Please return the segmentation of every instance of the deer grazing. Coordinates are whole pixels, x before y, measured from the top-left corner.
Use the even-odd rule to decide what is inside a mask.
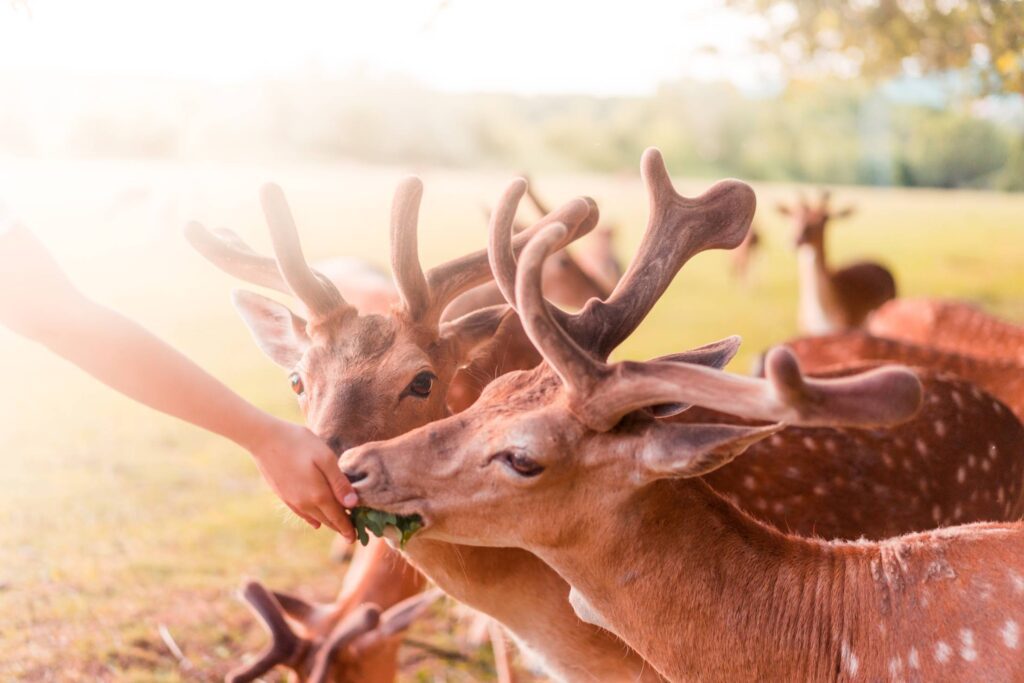
[[[871,262],[860,262],[835,270],[828,262],[825,245],[826,227],[830,220],[845,218],[853,213],[852,206],[835,212],[831,209],[829,192],[823,190],[817,203],[812,205],[802,195],[795,205],[778,204],[778,210],[793,220],[798,263],[799,297],[798,320],[800,332],[804,334],[825,334],[860,327],[871,312],[896,295],[896,285],[892,274],[881,265]]]
[[[932,428],[936,419],[949,420],[950,431],[969,444],[999,444],[1009,468],[1022,436],[1020,424],[1010,415],[990,416],[991,400],[978,401],[979,417],[961,426],[947,416],[949,386],[940,380],[924,378],[926,387],[939,387],[948,396],[937,404],[928,403],[918,418],[906,425],[882,456],[871,449],[886,437],[824,429],[801,431],[786,428],[773,436],[782,441],[765,457],[788,455],[785,468],[759,462],[724,487],[753,513],[786,528],[809,534],[825,526],[849,537],[884,535],[890,522],[904,531],[931,527],[935,505],[941,503],[944,514],[954,516],[954,496],[962,496],[964,519],[1003,518],[1005,503],[986,488],[988,480],[974,473],[966,487],[952,474],[932,477],[930,459],[939,457],[944,439]],[[521,644],[538,654],[552,674],[564,680],[661,680],[644,661],[608,632],[579,621],[567,601],[569,586],[537,557],[521,550],[467,547],[418,537],[406,550],[406,556],[451,596],[501,620]],[[608,352],[632,334],[685,261],[702,250],[732,247],[741,241],[754,211],[754,193],[745,185],[732,181],[720,183],[698,198],[684,198],[675,192],[659,154],[649,150],[641,165],[652,209],[648,230],[626,277],[606,302],[592,301],[570,320],[597,319],[603,346]],[[356,411],[356,404],[323,406],[361,378],[345,368],[364,368],[356,354],[336,358],[356,341],[343,342],[347,331],[339,327],[327,341],[314,342],[307,355],[322,365],[303,369],[300,401],[315,431],[328,439],[344,436],[346,414],[327,420],[332,411]],[[513,220],[526,185],[518,180],[507,188],[491,219],[489,256],[500,290],[514,301],[515,252],[522,244],[523,234],[513,236]],[[735,339],[663,359],[664,363],[683,362],[721,368],[735,350]],[[400,188],[396,201],[394,234],[415,236],[416,218]],[[576,235],[597,221],[596,208],[584,201],[569,216]],[[874,517],[828,519],[824,512],[871,506],[876,499],[885,504]],[[524,334],[518,317],[508,314],[499,324],[497,338],[506,339],[514,331]],[[836,485],[837,478],[850,482],[863,480],[893,485],[884,492]],[[360,407],[358,418],[366,422],[386,418],[393,407]],[[866,463],[827,456],[849,448],[874,458]],[[914,465],[903,477],[894,476],[887,462],[901,463],[906,458]],[[438,373],[434,391],[450,390],[451,372]],[[826,483],[830,494],[798,496],[819,482]],[[399,413],[402,422],[392,428],[401,432],[417,426],[416,420]],[[230,272],[236,251],[213,259]],[[378,353],[376,369],[387,377],[389,356]],[[382,382],[376,389],[401,395],[404,386]],[[694,409],[661,422],[683,421],[695,413]],[[920,505],[904,505],[903,497],[920,496]],[[264,272],[276,273],[274,261],[266,258]],[[750,491],[746,474],[756,478],[757,492]],[[346,443],[370,440],[363,431]],[[297,263],[278,253],[283,268]],[[809,482],[799,494],[793,492],[796,483]],[[548,225],[558,219],[557,213],[539,224]],[[800,477],[793,477],[789,467],[799,467]],[[436,413],[418,424],[444,417]],[[294,235],[294,224],[285,224],[289,235]],[[251,271],[242,277],[259,282]],[[666,416],[679,406],[658,411]],[[922,478],[928,489],[919,490]]]
[[[614,298],[570,318],[544,302],[539,275],[546,255],[568,234],[563,226],[549,225],[534,238],[519,259],[513,297],[524,327],[546,362],[535,370],[508,373],[492,382],[475,404],[460,414],[387,441],[364,445],[344,453],[340,462],[366,505],[400,514],[420,514],[425,526],[407,547],[444,541],[486,547],[519,547],[534,553],[571,584],[570,601],[581,618],[611,630],[670,681],[887,679],[1012,680],[1024,674],[1024,645],[1020,631],[1024,608],[1024,524],[974,524],[873,542],[831,542],[786,535],[740,511],[700,479],[791,424],[874,428],[908,419],[919,409],[921,386],[913,372],[891,366],[844,378],[820,380],[805,377],[791,353],[781,349],[767,356],[767,379],[746,378],[687,363],[606,363],[609,323],[628,312],[614,309]],[[648,412],[664,405],[693,404],[755,420],[761,424],[672,424],[659,420]],[[636,281],[631,270],[622,281],[657,289],[656,273],[646,273]]]
[[[868,330],[874,335],[932,346],[944,350],[985,359],[1002,359],[1024,364],[1024,326],[1000,319],[969,303],[952,300],[912,298],[892,301],[883,306],[872,315],[868,322]]]

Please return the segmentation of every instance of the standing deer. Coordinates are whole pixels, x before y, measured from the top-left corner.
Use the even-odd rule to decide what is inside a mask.
[[[796,245],[798,261],[799,296],[798,320],[800,331],[805,334],[824,334],[859,327],[863,324],[868,314],[896,295],[896,285],[892,274],[881,265],[871,262],[860,262],[834,270],[828,263],[825,246],[825,228],[830,220],[847,217],[853,213],[852,206],[833,213],[830,207],[830,194],[823,190],[817,205],[810,205],[803,196],[794,206],[779,204],[778,211],[792,219],[796,233]]]
[[[734,279],[744,281],[748,279],[752,262],[757,252],[761,247],[761,238],[758,230],[753,225],[744,240],[732,253],[731,262],[731,273]]]
[[[868,330],[875,335],[912,342],[983,359],[1002,359],[1024,364],[1024,326],[1000,319],[969,303],[950,300],[919,298],[890,301],[874,313],[868,321]]]
[[[930,404],[899,438],[903,443],[884,452],[898,463],[912,457],[914,476],[897,480],[877,453],[869,468],[858,462],[821,457],[836,448],[870,450],[870,438],[824,429],[799,434],[787,429],[776,435],[791,458],[787,466],[747,472],[757,478],[758,494],[752,494],[743,476],[737,479],[732,490],[752,513],[809,534],[817,527],[816,517],[851,537],[884,529],[877,517],[856,519],[849,515],[832,522],[824,519],[833,499],[848,507],[870,507],[876,499],[892,507],[890,496],[901,504],[901,491],[923,496],[924,507],[906,506],[908,513],[891,515],[912,530],[931,526],[934,501],[942,501],[952,515],[954,495],[964,496],[965,515],[1002,518],[1004,502],[980,497],[989,494],[984,477],[973,477],[965,487],[954,476],[938,478],[927,492],[918,492],[919,479],[931,480],[930,457],[939,458],[943,441],[933,430],[933,421],[950,403],[945,399],[937,405]],[[568,585],[540,560],[525,551],[476,548],[426,541],[409,545],[407,556],[450,595],[505,622],[518,641],[538,653],[552,674],[566,680],[660,680],[637,654],[626,651],[613,635],[579,621],[567,603]],[[591,302],[579,316],[600,316],[599,326],[609,352],[634,331],[684,262],[701,250],[733,246],[741,240],[754,209],[754,196],[747,186],[734,182],[722,182],[695,200],[678,196],[658,154],[650,150],[644,157],[642,169],[652,208],[647,233],[624,281],[606,302]],[[512,220],[526,187],[518,181],[508,187],[491,220],[490,258],[497,274],[515,266]],[[977,419],[951,428],[967,443],[988,443],[992,435],[1009,456],[1014,440],[1022,437],[1019,424],[1004,412],[1001,418],[1019,429],[1006,439],[990,420],[991,400],[984,400]],[[735,339],[672,357],[666,361],[689,361],[720,368],[735,350]],[[800,467],[800,476],[815,482],[816,468],[823,468],[820,481],[828,481],[832,497],[810,496],[804,501],[793,500],[791,465]],[[318,403],[345,389],[348,378],[339,373],[321,379],[318,392],[301,400],[307,415],[319,414]],[[888,492],[835,485],[836,476],[852,482],[862,477],[877,482],[898,481]],[[522,330],[515,315],[503,319],[502,328]],[[406,215],[407,229],[415,235],[415,215]],[[498,283],[508,290],[509,277],[499,276]],[[977,500],[967,506],[967,497],[977,490]],[[364,411],[359,418],[374,419],[373,411]],[[331,350],[323,347],[321,363]],[[445,390],[440,378],[436,390]]]
[[[909,370],[888,367],[841,379],[817,380],[803,376],[793,355],[781,348],[767,358],[767,380],[743,378],[687,363],[605,363],[603,316],[561,317],[543,300],[539,275],[543,260],[567,231],[551,224],[534,238],[521,256],[515,283],[516,306],[528,335],[544,356],[545,364],[533,370],[510,373],[492,382],[478,401],[462,413],[385,442],[364,445],[344,453],[340,462],[366,505],[404,515],[419,514],[426,526],[407,546],[443,542],[530,550],[571,584],[570,600],[579,617],[613,631],[670,681],[887,679],[1014,680],[1024,675],[1024,565],[1024,524],[975,524],[871,542],[830,542],[787,535],[744,514],[701,480],[701,476],[726,465],[753,443],[778,433],[786,424],[874,427],[896,423],[913,415],[922,399],[919,381]],[[695,404],[768,424],[670,424],[645,412],[666,404]]]

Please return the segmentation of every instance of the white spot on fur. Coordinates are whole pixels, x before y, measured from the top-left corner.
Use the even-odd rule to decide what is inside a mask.
[[[969,454],[967,461],[968,467],[973,468],[977,465],[977,457],[973,454]]]
[[[934,429],[937,436],[941,438],[945,436],[947,432],[946,424],[941,420],[936,420],[934,423]]]
[[[1005,646],[1011,649],[1016,649],[1019,643],[1020,631],[1018,623],[1012,619],[1008,619],[1005,623],[1000,632]]]
[[[954,520],[960,520],[963,515],[963,511],[961,503],[957,503],[954,509],[953,516]]]
[[[810,437],[805,436],[802,441],[805,448],[810,451],[816,451],[818,448],[817,443]]]
[[[939,641],[936,646],[935,651],[935,660],[940,663],[944,663],[948,662],[952,654],[952,649],[948,644],[943,641]]]
[[[917,438],[915,442],[915,446],[920,455],[924,456],[928,454],[929,450],[928,446],[925,441],[921,438]]]
[[[916,648],[912,647],[909,652],[908,657],[908,664],[910,668],[915,669],[919,669],[920,665],[919,654]]]
[[[933,520],[936,524],[940,523],[942,516],[942,511],[940,506],[937,504],[932,507],[932,516]]]
[[[1024,593],[1024,577],[1012,570],[1009,573],[1010,579],[1016,593]]]
[[[982,460],[981,462],[981,466],[982,470],[986,472],[990,471],[991,467],[990,462],[987,460]]]
[[[881,456],[884,464],[887,468],[892,469],[895,467],[895,463],[891,455],[887,452],[883,452]]]
[[[859,661],[847,642],[843,642],[841,645],[841,659],[843,667],[848,673],[851,676],[855,676],[859,668]]]
[[[818,496],[825,496],[827,492],[827,488],[821,484],[816,484],[813,489],[814,494]]]
[[[968,629],[961,629],[960,634],[961,645],[960,652],[961,657],[966,661],[975,661],[977,658],[977,652],[975,648],[974,635],[972,630]]]
[[[951,397],[953,401],[959,409],[964,407],[964,400],[961,394],[958,391],[954,390],[951,393]]]
[[[958,483],[963,484],[966,479],[966,468],[962,466],[957,469],[957,479]]]
[[[990,460],[996,460],[999,455],[998,449],[995,444],[991,443],[988,446],[988,452]]]
[[[756,489],[757,485],[755,480],[751,475],[746,475],[743,481],[744,485],[747,489],[752,490]]]
[[[903,666],[903,663],[901,658],[897,656],[889,660],[888,666],[889,672],[891,678],[896,678],[902,670]]]

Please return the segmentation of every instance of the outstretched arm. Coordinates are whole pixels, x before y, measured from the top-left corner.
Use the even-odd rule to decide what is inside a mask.
[[[50,255],[28,230],[17,226],[0,232],[0,322],[19,334],[39,342],[114,389],[146,405],[231,439],[252,453],[260,471],[276,494],[298,515],[316,528],[322,523],[354,541],[354,533],[342,506],[354,507],[358,498],[337,466],[336,454],[308,429],[272,416],[253,406],[166,343],[136,323],[84,296],[73,286]]]

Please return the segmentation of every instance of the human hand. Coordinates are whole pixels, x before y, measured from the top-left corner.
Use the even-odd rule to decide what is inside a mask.
[[[254,434],[249,448],[261,473],[274,492],[293,512],[316,529],[323,523],[351,542],[355,542],[355,533],[344,508],[352,508],[358,504],[358,497],[345,476],[338,467],[337,455],[319,438],[302,426],[267,416],[264,425]]]

